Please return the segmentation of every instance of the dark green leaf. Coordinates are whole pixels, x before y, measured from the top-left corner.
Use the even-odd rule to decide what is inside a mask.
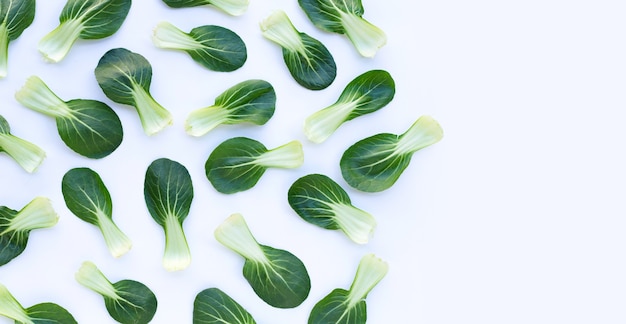
[[[187,50],[190,56],[197,62],[209,69],[214,71],[227,72],[236,70],[243,66],[247,59],[247,50],[244,42],[237,34],[230,30],[220,26],[209,25],[193,28],[188,34],[199,43],[200,48]]]
[[[265,245],[259,245],[269,261],[269,264],[258,263],[250,260],[246,260],[243,270],[243,274],[255,292],[260,298],[273,307],[282,308],[293,308],[301,304],[308,296],[311,286],[309,275],[302,261],[294,255],[287,251],[273,248]]]
[[[343,34],[346,32],[341,19],[341,13],[349,13],[360,17],[363,15],[364,11],[361,0],[297,0],[300,6],[315,26],[325,31]]]
[[[149,212],[155,221],[162,226],[165,226],[165,221],[168,215],[174,215],[181,224],[188,215],[193,197],[193,187],[191,178],[186,168],[181,164],[175,161],[164,158],[160,158],[151,163],[146,172],[144,188],[144,195]]]
[[[245,309],[229,296],[218,288],[209,288],[198,293],[194,301],[193,316],[193,324],[257,324],[252,317]]]
[[[336,65],[333,56],[321,42],[305,33],[299,33],[304,46],[303,52],[296,52],[283,48],[283,57],[286,65],[291,75],[299,84],[308,89],[313,90],[319,90],[327,88],[334,80],[336,76]]]
[[[308,320],[308,324],[326,324],[330,323],[337,324],[362,324],[366,323],[367,317],[365,300],[361,301],[352,307],[348,307],[348,298],[349,292],[343,289],[335,289],[321,300],[313,307]]]
[[[97,226],[99,225],[99,220],[98,215],[100,214],[110,218],[112,217],[112,203],[110,195],[102,180],[98,174],[89,168],[75,168],[70,170],[63,176],[62,183],[62,191],[65,202],[69,210],[82,220]]]
[[[249,0],[222,0],[218,1],[210,0],[163,0],[169,7],[176,8],[180,8],[193,7],[205,5],[212,5],[231,15],[237,16],[243,14],[246,10],[248,6]]]
[[[29,234],[29,232],[21,232],[9,231],[8,227],[12,219],[17,215],[18,211],[9,208],[4,206],[0,206],[0,266],[5,264],[21,254],[25,249],[27,245]]]
[[[101,57],[95,70],[95,76],[100,86],[107,97],[116,102],[129,105],[136,105],[134,94],[137,86],[149,93],[152,75],[152,68],[150,64],[142,55],[135,53],[123,48],[116,48],[108,51]]]
[[[34,0],[2,0],[2,4],[0,6],[0,25],[5,25],[6,30],[9,41],[17,39],[27,27],[31,25],[35,15],[36,1]]]
[[[120,28],[126,17],[131,7],[131,0],[68,0],[61,13],[59,19],[61,23],[71,20],[75,20],[80,21],[82,26],[79,37],[85,39],[97,39],[107,37],[112,35]]]
[[[157,307],[157,299],[153,292],[146,286],[143,283],[132,280],[122,280],[113,284],[119,298],[115,299],[105,297],[105,305],[111,317],[120,323],[127,324],[146,324],[150,322],[156,313]]]
[[[308,222],[327,229],[335,230],[340,228],[339,224],[335,221],[335,211],[333,211],[332,206],[338,204],[350,205],[351,201],[347,193],[335,182],[327,176],[319,174],[311,174],[300,178],[293,183],[288,192],[288,201],[290,205],[298,215]]]
[[[253,162],[262,154],[267,152],[267,148],[261,143],[255,140],[243,137],[234,137],[223,142],[215,148],[208,158],[205,164],[205,170],[207,178],[218,192],[229,194],[250,189],[254,186],[265,172],[267,168]]]
[[[76,324],[77,322],[71,314],[64,308],[56,304],[47,302],[49,303],[43,303],[37,304],[26,309],[26,314],[30,317],[34,324]]]

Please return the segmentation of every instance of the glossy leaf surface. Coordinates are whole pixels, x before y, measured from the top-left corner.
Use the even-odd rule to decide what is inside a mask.
[[[238,303],[224,292],[217,288],[209,288],[198,293],[194,300],[193,317],[193,324],[222,324],[226,323],[237,324],[257,324],[252,316]]]

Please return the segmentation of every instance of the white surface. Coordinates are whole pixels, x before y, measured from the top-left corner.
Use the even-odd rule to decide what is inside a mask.
[[[113,323],[99,296],[76,283],[73,275],[84,260],[92,260],[111,280],[132,279],[142,281],[156,293],[159,304],[153,323],[191,323],[193,297],[202,289],[217,286],[238,301],[261,323],[305,323],[312,305],[334,288],[349,286],[361,256],[372,252],[389,262],[390,272],[368,296],[368,323],[484,323],[626,323],[626,264],[623,257],[626,244],[626,157],[625,150],[626,90],[625,4],[620,1],[383,1],[364,1],[365,17],[388,33],[388,44],[372,59],[360,58],[345,37],[316,30],[294,1],[252,1],[246,14],[232,18],[210,7],[171,10],[160,1],[135,1],[126,22],[115,36],[99,41],[78,41],[63,62],[45,64],[35,47],[40,38],[56,26],[64,0],[38,1],[35,22],[9,48],[9,76],[0,81],[1,114],[11,123],[13,133],[44,147],[48,156],[36,174],[28,174],[6,156],[0,154],[0,204],[19,209],[36,196],[50,197],[61,219],[54,228],[33,232],[25,253],[0,269],[0,279],[25,307],[48,300],[66,307],[80,323]],[[242,259],[213,239],[214,228],[233,212],[242,212],[258,242],[294,252],[307,266],[313,283],[309,298],[296,309],[284,310],[268,306],[253,293],[241,274]],[[73,153],[60,141],[53,119],[21,107],[12,96],[32,74],[38,75],[63,99],[84,98],[101,100],[111,105],[123,121],[125,138],[118,150],[102,160],[90,160]],[[418,153],[396,185],[383,193],[365,194],[348,188],[340,175],[338,160],[344,150],[357,140],[381,132],[401,133],[422,114],[430,114],[443,125],[444,140]],[[196,197],[184,226],[194,260],[188,269],[170,274],[162,268],[163,230],[149,217],[143,197],[143,177],[148,164],[161,156],[184,163],[192,175]],[[253,190],[229,196],[216,193],[204,175],[204,162],[213,148],[223,140],[238,135],[255,138],[272,148],[297,138],[305,145],[305,164],[296,170],[269,170]],[[369,244],[356,246],[340,233],[322,230],[301,220],[287,205],[286,190],[298,177],[314,172],[325,173],[347,189],[355,205],[373,214],[380,223]],[[92,72],[102,54],[113,47],[124,47],[144,55],[153,65],[152,96],[174,114],[174,124],[152,138],[143,134],[135,110],[109,101],[98,86]],[[297,28],[323,41],[335,57],[339,76],[329,88],[316,92],[299,87],[289,76],[278,47],[261,36],[257,23],[276,8],[285,10]],[[185,135],[182,125],[189,111],[212,104],[215,97],[231,85],[249,78],[262,78],[274,84],[278,98],[276,114],[264,127],[222,126],[199,139]],[[345,124],[326,142],[315,146],[303,136],[302,123],[308,115],[334,102],[346,84],[360,73],[376,68],[389,70],[397,84],[396,98],[384,109]],[[184,53],[154,48],[150,38],[152,27],[165,19],[185,30],[204,24],[222,25],[241,35],[248,48],[248,60],[242,69],[227,74],[205,70]],[[65,206],[60,189],[61,176],[71,167],[87,166],[99,172],[112,195],[116,223],[135,243],[131,251],[117,260],[110,256],[97,229],[73,216]]]

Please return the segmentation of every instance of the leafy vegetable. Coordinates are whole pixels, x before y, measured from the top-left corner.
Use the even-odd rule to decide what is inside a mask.
[[[49,198],[37,197],[31,201],[19,211],[14,210],[4,206],[0,206],[0,266],[5,264],[21,254],[26,248],[30,232],[35,229],[48,228],[53,226],[58,222],[58,217],[53,208]]]
[[[146,172],[144,187],[144,195],[148,210],[152,217],[165,230],[165,249],[163,259],[163,265],[166,270],[173,271],[185,269],[191,262],[190,251],[181,225],[188,215],[193,196],[193,188],[191,178],[186,168],[178,162],[163,158],[152,161]]]
[[[443,131],[439,123],[429,116],[422,116],[404,133],[400,135],[385,133],[375,135],[359,141],[347,149],[341,157],[340,166],[343,177],[349,185],[359,190],[369,192],[379,192],[387,189],[394,184],[409,164],[414,152],[438,142],[443,136]]]
[[[4,117],[0,114],[0,152],[5,152],[11,157],[25,170],[30,173],[34,172],[43,161],[46,155],[42,149],[36,145],[30,142],[11,134],[10,126]]]
[[[206,5],[211,5],[223,11],[228,14],[235,16],[238,16],[244,13],[248,9],[249,0],[162,0],[170,7],[175,8],[179,8],[192,7]]]
[[[268,168],[296,168],[302,165],[304,157],[302,146],[300,142],[295,140],[281,146],[268,150],[261,142],[245,137],[236,137],[227,140],[218,145],[209,156],[205,164],[206,176],[216,190],[222,193],[229,194],[247,190],[255,186],[258,181]]]
[[[193,316],[193,324],[224,324],[228,323],[239,324],[257,324],[252,317],[245,309],[229,296],[218,288],[209,288],[198,293],[194,301]]]
[[[387,71],[381,70],[371,70],[358,76],[349,83],[344,89],[337,101],[333,104],[309,116],[305,121],[304,131],[308,139],[315,143],[320,143],[324,141],[331,135],[345,122],[360,116],[371,113],[380,109],[388,104],[393,98],[395,94],[395,83],[391,76]]]
[[[67,206],[76,216],[82,220],[98,227],[103,235],[106,244],[110,252],[114,257],[118,257],[129,251],[132,245],[131,240],[117,227],[112,218],[112,204],[111,197],[107,189],[100,176],[94,171],[88,168],[75,168],[70,170],[63,176],[62,183],[62,192]]]
[[[34,18],[35,12],[35,0],[2,0],[0,3],[0,78],[6,77],[8,70],[8,46],[10,42],[18,38],[26,28],[30,26]]]
[[[333,57],[326,47],[319,41],[305,33],[299,32],[294,26],[284,11],[278,10],[273,13],[261,22],[262,35],[282,47],[283,58],[286,65],[293,78],[301,85],[306,88],[312,90],[320,90],[329,86],[334,80],[336,76],[336,65]]]
[[[134,106],[138,112],[144,131],[148,135],[153,135],[173,123],[171,113],[156,102],[150,93],[150,87],[152,76],[152,68],[150,64],[142,55],[135,53],[123,48],[116,48],[108,51],[101,57],[95,70],[95,76],[101,88],[107,97],[117,103]]]
[[[248,80],[237,84],[226,90],[216,98],[213,105],[193,111],[188,117],[185,124],[185,128],[187,133],[193,136],[202,136],[220,124],[229,124],[250,123],[258,125],[264,125],[273,115],[275,110],[276,96],[274,89],[271,84],[266,81],[260,80]]]
[[[366,323],[367,316],[366,309],[366,297],[369,293],[384,277],[388,270],[388,264],[372,254],[368,254],[363,257],[359,263],[355,277],[349,290],[339,288],[334,290],[317,303],[312,310],[308,322],[310,324],[325,324],[329,323],[344,324],[359,324]]]
[[[351,202],[350,198],[343,188],[327,176],[320,174],[309,174],[299,179],[293,183],[288,192],[288,201],[290,205],[299,216],[308,222],[323,228],[334,230],[340,229],[352,240],[357,243],[362,244],[367,243],[376,225],[375,219],[368,213],[353,206]]]
[[[76,280],[82,285],[91,290],[99,294],[103,297],[107,311],[113,319],[120,323],[127,324],[136,324],[149,323],[155,314],[157,309],[157,300],[155,295],[147,286],[140,282],[132,280],[123,280],[111,283],[97,267],[95,264],[85,260],[75,275]]]
[[[36,324],[76,324],[77,322],[67,310],[56,304],[48,302],[37,304],[27,308],[23,307],[8,290],[4,285],[0,284],[0,315],[7,317],[15,321],[15,323]]]
[[[279,308],[293,308],[301,304],[308,296],[310,289],[310,279],[307,271],[301,260],[289,252],[264,245],[260,245],[252,235],[242,215],[238,214],[233,214],[222,223],[215,231],[215,237],[221,244],[242,256],[245,260],[243,271],[243,275],[258,296],[269,305]]]
[[[152,40],[157,47],[166,49],[181,50],[187,52],[194,60],[210,70],[222,72],[228,72],[236,70],[243,66],[247,58],[247,52],[245,44],[241,38],[235,33],[229,29],[220,26],[210,25],[201,26],[194,28],[188,33],[184,32],[175,26],[168,22],[161,22],[155,27]]]
[[[379,28],[363,18],[364,9],[361,0],[298,0],[299,4],[313,24],[324,31],[347,35],[350,40],[360,54],[365,57],[373,57],[377,53],[378,49],[386,44],[386,34]]]
[[[62,10],[59,18],[60,24],[53,30],[43,37],[39,43],[38,48],[43,55],[45,59],[54,62],[59,62],[67,55],[77,39],[99,39],[111,36],[120,28],[126,17],[131,7],[131,0],[68,0]]]
[[[18,102],[30,109],[49,116],[55,118],[59,135],[65,144],[75,152],[86,157],[96,159],[105,157],[115,151],[122,141],[123,133],[121,122],[117,114],[106,104],[97,100],[75,99],[66,102],[56,96],[38,76],[32,76],[27,79],[25,85],[14,95]]]

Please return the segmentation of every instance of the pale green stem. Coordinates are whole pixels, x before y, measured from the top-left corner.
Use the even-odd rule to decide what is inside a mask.
[[[210,4],[229,14],[233,16],[238,16],[243,14],[247,9],[249,4],[249,0],[211,0]]]
[[[288,169],[300,167],[304,161],[304,154],[302,145],[299,141],[295,140],[288,143],[270,150],[260,155],[255,161],[256,164],[269,168],[284,168]]]
[[[10,134],[0,133],[0,149],[6,152],[10,156],[25,170],[30,173],[33,173],[43,161],[46,155],[44,150],[32,143]]]
[[[163,266],[168,271],[175,271],[182,270],[188,267],[191,262],[191,255],[182,226],[177,217],[172,214],[168,214],[165,220],[165,224],[164,228],[165,232],[165,249],[163,259]]]
[[[53,62],[55,63],[61,61],[69,52],[76,40],[78,39],[83,28],[83,23],[77,19],[69,19],[63,22],[62,22],[53,30],[41,39],[38,45],[38,49],[47,61]]]
[[[331,204],[330,207],[335,215],[334,220],[338,223],[339,227],[350,239],[356,243],[361,244],[367,243],[373,232],[376,226],[376,221],[373,216],[368,213],[349,204]]]
[[[29,231],[34,229],[47,228],[54,226],[58,221],[58,216],[53,208],[50,199],[43,197],[36,197],[20,210],[11,221],[9,225],[2,234],[11,231],[21,232],[22,231]]]
[[[91,290],[105,297],[113,299],[118,299],[119,297],[113,285],[96,266],[95,264],[89,261],[85,261],[78,270],[75,275],[75,279],[82,285]]]
[[[132,248],[132,243],[130,239],[125,235],[109,217],[100,211],[97,212],[98,225],[103,235],[106,244],[108,249],[113,256],[117,258],[128,252]]]
[[[327,139],[331,135],[343,124],[356,107],[357,105],[355,101],[351,101],[349,102],[339,102],[318,111],[309,116],[305,121],[304,132],[307,138],[314,143],[321,143]]]
[[[72,112],[64,101],[54,94],[40,78],[36,76],[30,76],[27,80],[24,86],[16,92],[15,97],[17,101],[27,108],[52,117],[68,118],[72,116]]]
[[[19,323],[30,324],[34,323],[27,314],[25,310],[21,305],[8,290],[4,285],[0,284],[0,315],[10,318],[14,320]]]
[[[187,133],[192,136],[200,136],[204,135],[227,120],[230,115],[230,111],[220,106],[216,106],[214,105],[192,111],[185,122],[185,129]]]
[[[157,133],[173,123],[173,118],[169,111],[168,111],[152,98],[152,97],[145,89],[138,85],[133,83],[133,97],[135,102],[135,106],[138,112],[145,134],[149,135],[153,135]]]
[[[175,26],[168,22],[160,22],[153,31],[153,35],[152,39],[155,46],[166,49],[187,50],[192,50],[204,47],[195,39]]]
[[[398,143],[396,145],[396,153],[401,155],[415,152],[421,149],[436,143],[442,139],[443,135],[443,130],[438,122],[431,117],[424,115],[419,118],[404,134],[400,135]]]
[[[304,46],[298,31],[295,28],[284,11],[280,10],[277,10],[261,22],[260,26],[263,36],[284,48],[292,52],[297,52],[304,53]]]
[[[385,33],[380,29],[363,18],[353,14],[342,12],[340,10],[341,16],[341,21],[347,36],[353,44],[359,53],[361,55],[365,57],[374,57],[378,50],[380,48],[386,44],[387,39]]]
[[[6,77],[8,70],[8,52],[9,38],[8,29],[6,25],[6,21],[0,24],[0,78]]]
[[[348,308],[352,308],[361,301],[365,299],[367,295],[384,277],[388,271],[388,264],[373,254],[367,254],[360,260],[354,280],[349,290],[348,301]]]
[[[234,213],[221,224],[217,228],[214,233],[215,237],[221,244],[237,253],[246,259],[256,263],[267,264],[269,261],[250,231],[242,215],[238,213]]]

